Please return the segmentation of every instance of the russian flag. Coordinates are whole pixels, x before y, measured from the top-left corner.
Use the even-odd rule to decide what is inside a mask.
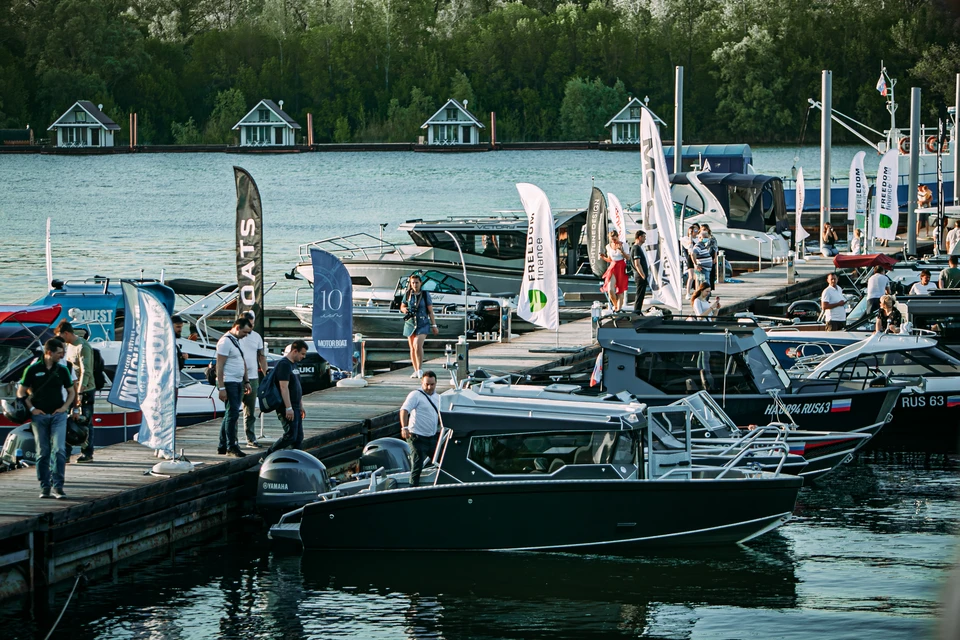
[[[885,76],[882,71],[876,86],[876,89],[882,96],[887,97],[887,86]]]
[[[831,413],[840,412],[847,412],[851,411],[852,400],[848,398],[848,399],[833,400],[831,403]]]
[[[590,380],[590,386],[592,387],[598,385],[602,380],[602,353],[599,353]]]
[[[960,406],[960,396],[947,396],[947,407],[955,407]]]

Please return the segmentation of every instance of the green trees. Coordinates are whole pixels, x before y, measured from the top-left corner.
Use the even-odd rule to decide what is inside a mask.
[[[818,96],[821,69],[834,70],[834,107],[878,129],[888,124],[883,102],[872,90],[883,60],[902,87],[923,87],[925,117],[934,116],[953,100],[954,74],[960,70],[960,22],[939,3],[899,0],[885,2],[782,0],[774,5],[764,0],[525,0],[516,3],[479,0],[13,0],[0,0],[0,126],[45,128],[78,98],[97,103],[126,130],[126,114],[139,113],[141,143],[233,142],[232,125],[261,98],[285,101],[285,110],[303,126],[312,112],[316,141],[415,141],[421,123],[450,97],[469,101],[469,109],[484,123],[496,111],[499,141],[606,139],[603,124],[633,96],[650,98],[649,106],[667,120],[672,116],[674,66],[685,67],[685,137],[692,142],[795,142],[809,98]]]

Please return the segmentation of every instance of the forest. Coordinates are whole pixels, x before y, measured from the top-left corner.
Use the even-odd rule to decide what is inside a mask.
[[[819,98],[821,69],[833,70],[833,107],[881,131],[890,120],[876,87],[882,63],[898,81],[899,123],[907,126],[910,86],[922,88],[924,122],[931,125],[953,102],[956,72],[960,71],[960,19],[943,0],[518,0],[0,0],[0,128],[32,128],[43,138],[49,125],[79,98],[102,104],[105,112],[119,124],[118,145],[126,142],[128,113],[137,112],[139,144],[237,143],[232,126],[262,98],[284,101],[284,109],[305,128],[307,112],[313,113],[316,142],[409,142],[417,139],[420,125],[450,97],[465,100],[482,123],[496,111],[498,141],[606,140],[604,125],[630,97],[649,98],[650,109],[672,124],[675,65],[685,67],[684,140],[690,142],[796,143],[807,119],[806,135],[814,139],[820,113],[808,114],[807,98]],[[834,126],[837,141],[847,134]]]

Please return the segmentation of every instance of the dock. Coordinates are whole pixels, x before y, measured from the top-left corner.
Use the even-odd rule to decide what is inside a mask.
[[[80,573],[106,568],[135,555],[216,530],[251,512],[256,485],[258,462],[266,449],[246,449],[247,457],[239,459],[217,455],[220,419],[177,429],[177,445],[197,467],[194,472],[174,477],[157,477],[148,473],[157,460],[152,451],[132,441],[98,449],[93,464],[67,464],[64,500],[40,499],[35,469],[20,469],[0,474],[3,498],[0,502],[0,599],[39,592],[54,584],[73,579]],[[332,388],[305,395],[304,449],[316,455],[331,469],[344,468],[358,459],[363,445],[376,438],[399,435],[398,410],[407,394],[420,386],[408,367],[370,377],[366,388]],[[534,331],[509,341],[470,349],[470,369],[482,368],[493,373],[565,373],[572,365],[596,356],[590,317],[561,325],[558,332]],[[715,293],[721,297],[723,314],[750,310],[759,314],[781,308],[785,301],[803,297],[817,299],[825,284],[825,275],[835,269],[832,260],[816,256],[796,265],[796,284],[787,286],[785,265],[738,276],[739,283],[719,282]],[[437,372],[439,393],[449,388],[442,360],[433,359],[423,366]],[[278,422],[272,414],[264,416],[266,444],[281,434]],[[565,351],[552,350],[559,344]],[[683,313],[691,310],[686,302]]]

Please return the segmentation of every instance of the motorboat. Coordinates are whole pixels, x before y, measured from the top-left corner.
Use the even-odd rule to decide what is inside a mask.
[[[597,340],[602,348],[602,390],[611,393],[627,391],[640,401],[654,405],[668,404],[697,391],[708,391],[737,425],[767,424],[772,417],[783,416],[782,421],[793,422],[803,429],[843,432],[877,433],[888,420],[899,396],[899,388],[886,385],[882,378],[869,385],[843,384],[828,390],[804,381],[790,379],[769,346],[766,333],[755,321],[745,318],[702,320],[622,314],[601,319]]]
[[[872,447],[955,453],[960,451],[960,354],[941,344],[931,335],[905,335],[875,334],[866,339],[823,357],[819,364],[797,367],[788,371],[790,376],[810,387],[837,394],[839,389],[855,387],[866,388],[880,379],[887,385],[902,389],[890,423],[874,441]]]
[[[746,542],[789,521],[803,478],[728,464],[719,468],[692,464],[689,407],[639,407],[637,412],[610,422],[585,422],[573,428],[555,424],[549,413],[514,425],[510,420],[479,419],[472,414],[450,411],[450,392],[441,396],[442,432],[432,465],[425,469],[419,487],[400,486],[394,478],[371,474],[365,490],[344,495],[335,487],[321,493],[317,500],[284,515],[269,531],[271,539],[299,542],[306,549],[345,550],[472,550],[567,551],[621,553],[668,545],[702,545]],[[665,423],[668,415],[686,427],[677,443]],[[585,414],[596,411],[598,399],[564,411]],[[563,460],[553,472],[537,460]]]

